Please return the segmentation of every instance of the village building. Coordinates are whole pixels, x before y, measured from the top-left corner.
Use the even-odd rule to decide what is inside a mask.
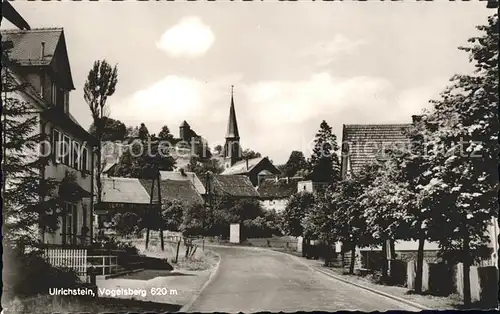
[[[387,156],[387,150],[403,150],[411,148],[411,143],[405,132],[413,125],[411,124],[351,124],[353,125],[343,125],[342,140],[343,145],[342,150],[341,169],[342,179],[348,178],[354,174],[358,173],[364,166],[376,161],[384,160]],[[492,265],[496,265],[496,244],[498,233],[498,221],[494,218],[487,231],[490,240],[486,245],[491,252],[491,261]],[[418,247],[418,241],[405,241],[397,240],[395,243],[395,253],[401,257],[414,255]],[[357,258],[359,263],[369,263],[370,259],[376,258],[374,253],[378,252],[382,254],[380,246],[375,248],[360,248]],[[424,247],[426,252],[426,257],[435,258],[439,249],[438,244],[431,242],[426,242]],[[421,118],[416,114],[412,118],[414,124]]]
[[[26,84],[26,88],[12,96],[32,105],[36,112],[40,127],[39,131],[49,137],[51,142],[50,148],[51,162],[40,172],[41,181],[51,178],[61,182],[58,193],[64,197],[66,191],[61,191],[66,178],[71,177],[70,183],[72,191],[77,191],[80,196],[78,200],[70,199],[65,203],[67,214],[61,219],[59,227],[55,232],[40,232],[41,241],[46,244],[61,246],[73,246],[90,244],[92,240],[93,226],[92,220],[94,157],[93,151],[98,142],[77,121],[70,113],[70,92],[75,89],[72,77],[64,32],[63,28],[48,28],[30,29],[24,25],[25,30],[1,30],[3,47],[12,47],[9,53],[9,59],[16,61],[14,65],[2,69],[2,75],[11,75],[18,85]]]
[[[274,177],[276,178],[265,178],[260,184],[257,189],[259,193],[260,197],[259,199],[262,207],[267,210],[271,211],[282,212],[286,207],[291,196],[302,191],[300,184],[304,182],[302,177],[282,178]]]
[[[232,175],[208,174],[208,180],[202,180],[207,192],[206,198],[212,198],[212,200],[218,198],[225,197],[233,199],[258,199],[260,195],[248,177],[243,175]]]
[[[100,218],[101,228],[109,224],[116,213],[132,212],[141,215],[145,215],[146,211],[155,209],[155,204],[158,204],[158,180],[116,177],[102,177],[102,194],[101,203],[96,209],[96,213]],[[203,204],[204,200],[199,191],[204,191],[204,188],[200,181],[195,177],[188,178],[178,177],[172,172],[161,171],[160,192],[162,205],[171,201],[179,201],[187,205]]]

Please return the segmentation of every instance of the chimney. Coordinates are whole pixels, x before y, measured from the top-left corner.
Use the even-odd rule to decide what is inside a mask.
[[[186,176],[184,169],[185,168],[180,168],[180,172],[182,176]]]
[[[43,59],[45,55],[45,42],[41,42],[41,59]]]
[[[422,115],[412,115],[412,121],[413,123],[417,123],[421,121],[422,119]]]
[[[288,185],[289,181],[289,177],[286,177],[286,182]]]
[[[246,164],[246,170],[250,169],[249,168],[248,162],[248,158],[245,158]]]

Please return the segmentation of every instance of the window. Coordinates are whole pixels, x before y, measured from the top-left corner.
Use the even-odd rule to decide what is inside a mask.
[[[52,82],[51,91],[51,99],[52,103],[55,107],[56,104],[57,98],[57,87],[55,83],[56,82]]]
[[[61,144],[60,146],[61,138],[61,134],[58,130],[54,129],[53,131],[52,148],[51,150],[55,160],[57,161],[58,159],[61,155]]]
[[[69,112],[69,93],[70,92],[66,91],[64,93],[64,106],[65,112]]]
[[[69,244],[76,245],[77,235],[76,229],[77,227],[77,206],[74,204],[66,203],[66,214],[63,219],[62,234],[62,240],[63,244]]]
[[[73,148],[72,163],[72,167],[76,169],[76,170],[80,170],[81,169],[80,164],[80,143],[73,141],[72,143]]]
[[[81,170],[85,172],[87,172],[88,171],[90,167],[88,167],[88,151],[87,147],[84,147],[82,151],[81,162]]]
[[[71,141],[69,137],[65,135],[64,134],[63,139],[62,152],[63,164],[70,166],[71,166]]]

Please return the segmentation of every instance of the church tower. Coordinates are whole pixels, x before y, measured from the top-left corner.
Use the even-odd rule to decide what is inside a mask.
[[[242,153],[239,141],[240,139],[236,117],[233,95],[233,90],[234,86],[231,86],[231,102],[227,129],[225,141],[224,152],[224,157],[229,164],[231,166],[241,159]]]

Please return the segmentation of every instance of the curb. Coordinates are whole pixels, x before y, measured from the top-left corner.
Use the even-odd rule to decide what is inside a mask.
[[[328,271],[320,269],[319,267],[312,267],[314,270],[326,275],[330,277],[343,282],[366,290],[371,292],[385,297],[405,304],[417,309],[418,311],[425,310],[432,310],[432,309],[416,303],[405,299],[388,294],[384,292],[355,283],[351,281],[346,280],[340,277],[335,275]]]
[[[319,272],[329,277],[337,280],[357,287],[371,292],[378,295],[394,300],[412,307],[418,311],[427,310],[434,310],[417,303],[398,297],[391,295],[381,291],[364,286],[342,278],[318,267],[309,265],[300,258],[298,256],[284,252],[277,251],[273,250],[268,250],[270,251],[285,254],[294,258],[301,263],[306,266],[313,271]]]
[[[211,251],[212,253],[218,257],[218,259],[217,263],[205,282],[201,288],[195,293],[194,294],[188,303],[181,307],[177,312],[182,312],[184,313],[188,311],[190,307],[194,306],[193,305],[196,301],[205,288],[212,282],[215,276],[218,272],[221,261],[221,255],[213,251]]]

